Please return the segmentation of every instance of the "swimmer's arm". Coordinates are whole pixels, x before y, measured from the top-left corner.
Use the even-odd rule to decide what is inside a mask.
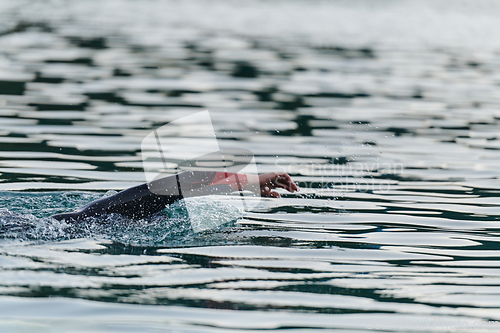
[[[98,216],[104,214],[116,213],[135,218],[140,218],[151,215],[159,211],[169,204],[184,197],[201,195],[222,193],[226,191],[241,191],[248,190],[265,197],[280,197],[279,193],[271,190],[278,188],[282,188],[292,193],[298,191],[298,187],[293,182],[290,176],[285,173],[271,173],[259,175],[227,173],[221,172],[189,172],[182,174],[183,185],[182,191],[185,195],[181,195],[179,188],[179,175],[173,175],[148,184],[144,184],[127,189],[112,196],[91,202],[75,212],[52,215],[53,219],[77,222],[92,216]]]
[[[264,197],[272,197],[279,198],[280,194],[271,190],[278,188],[282,188],[292,193],[298,191],[298,187],[292,180],[288,174],[283,172],[279,173],[269,173],[260,175],[242,174],[218,172],[213,181],[212,180],[212,185],[223,184],[231,185],[234,191],[244,191],[246,190],[251,191]]]

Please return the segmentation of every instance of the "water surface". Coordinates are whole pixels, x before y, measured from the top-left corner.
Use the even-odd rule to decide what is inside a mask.
[[[498,86],[498,5],[491,2],[411,2],[274,1],[260,2],[214,1],[211,6],[201,2],[152,1],[144,3],[110,0],[96,3],[4,1],[1,5],[0,71],[0,326],[3,332],[54,332],[58,331],[141,332],[365,331],[494,331],[499,329],[500,265],[498,259],[500,164],[498,124],[500,117]],[[73,210],[91,201],[144,181],[140,142],[151,130],[181,117],[209,109],[220,147],[249,149],[254,153],[261,172],[287,171],[301,187],[299,194],[282,194],[282,199],[264,199],[250,212],[240,212],[231,205],[231,197],[196,199],[199,209],[188,220],[180,205],[173,205],[149,220],[131,221],[113,214],[77,226],[49,219],[51,214]],[[178,127],[179,133],[193,133],[189,141],[179,140],[174,130],[168,141],[170,158],[179,158],[205,144],[206,138],[191,124]],[[192,218],[201,225],[214,223],[221,226],[199,233],[192,232]]]

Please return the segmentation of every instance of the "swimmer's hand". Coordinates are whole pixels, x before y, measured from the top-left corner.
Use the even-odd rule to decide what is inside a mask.
[[[259,180],[260,190],[262,197],[270,197],[279,198],[280,194],[271,190],[277,188],[282,188],[292,193],[298,191],[299,189],[295,183],[293,182],[291,178],[287,173],[282,172],[280,173],[271,173],[263,174],[258,176]]]

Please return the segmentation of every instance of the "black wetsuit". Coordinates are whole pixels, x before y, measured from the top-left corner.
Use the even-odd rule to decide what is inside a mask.
[[[84,206],[77,211],[53,215],[52,217],[58,220],[64,220],[68,222],[77,222],[89,217],[95,217],[106,214],[117,213],[130,218],[137,219],[150,216],[160,211],[170,204],[183,198],[188,197],[214,194],[229,193],[241,189],[241,184],[239,179],[246,183],[246,175],[237,175],[235,184],[227,181],[220,183],[221,178],[225,180],[237,174],[230,174],[221,172],[187,171],[181,173],[164,177],[157,177],[154,181],[130,188],[122,191],[114,195],[94,201]]]

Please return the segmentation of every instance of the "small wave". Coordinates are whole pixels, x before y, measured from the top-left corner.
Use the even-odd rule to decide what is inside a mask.
[[[24,240],[59,240],[67,238],[67,234],[66,230],[69,224],[50,218],[38,218],[31,214],[23,214],[10,211],[4,208],[5,209],[0,209],[0,237],[5,238],[10,238]]]
[[[94,237],[103,237],[121,243],[133,245],[159,245],[190,237],[198,232],[219,228],[236,220],[241,216],[239,209],[231,204],[205,197],[178,201],[167,207],[162,211],[146,219],[134,220],[124,217],[118,214],[108,214],[96,218],[90,217],[86,219],[84,223],[68,223],[48,217],[38,217],[30,213],[18,213],[5,208],[0,209],[0,238],[21,240],[58,241],[68,239]]]

